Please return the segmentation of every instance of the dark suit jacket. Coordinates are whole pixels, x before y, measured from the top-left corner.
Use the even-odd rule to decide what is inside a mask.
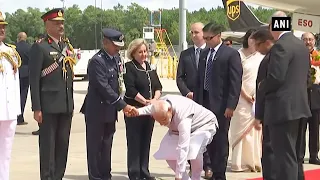
[[[179,90],[182,95],[185,96],[190,92],[194,92],[195,87],[196,85],[196,81],[198,69],[196,62],[195,51],[194,46],[191,47],[181,52],[178,65],[176,78],[176,82]]]
[[[235,110],[238,103],[239,98],[241,89],[242,81],[242,76],[243,72],[240,55],[237,50],[222,44],[218,50],[215,55],[214,60],[211,79],[210,84],[210,88],[209,93],[211,106],[210,110],[214,112],[217,116],[223,115],[226,109],[229,108]],[[199,104],[203,104],[204,81],[205,77],[206,63],[208,54],[210,50],[207,49],[202,52],[200,56],[198,72],[195,97],[195,101],[199,103]]]
[[[139,107],[143,107],[144,105],[139,102],[135,100],[135,98],[138,93],[142,95],[145,99],[153,99],[155,94],[156,90],[162,91],[162,86],[157,73],[156,70],[152,70],[149,63],[145,62],[146,66],[146,70],[140,65],[138,61],[134,60],[125,63],[126,71],[124,75],[124,81],[126,89],[126,91],[124,99],[125,102],[130,105]]]
[[[32,110],[35,111],[40,110],[44,113],[68,113],[73,112],[74,107],[73,94],[73,74],[71,68],[69,64],[66,65],[67,73],[67,79],[65,80],[62,75],[62,65],[52,72],[44,77],[41,77],[41,71],[46,68],[53,64],[55,61],[53,54],[55,53],[57,54],[56,61],[62,56],[62,51],[56,43],[47,35],[41,42],[33,44],[30,51],[29,68],[30,87],[31,93]],[[63,47],[67,46],[63,43]]]
[[[97,122],[115,122],[118,117],[117,111],[121,110],[127,105],[125,101],[120,97],[118,77],[119,77],[119,67],[120,57],[117,55],[115,59],[111,59],[107,53],[103,50],[101,50],[93,56],[88,66],[88,78],[89,76],[88,92],[86,97],[81,111],[85,114],[86,120],[88,122],[96,121]]]
[[[310,65],[310,59],[308,50],[301,40],[297,38],[290,32],[283,35],[273,46],[270,51],[270,61],[268,67],[267,77],[260,83],[259,88],[260,89],[265,92],[265,103],[264,124],[274,124],[298,119],[302,118],[306,118],[311,116],[310,108],[308,102],[307,88]]]
[[[22,63],[19,69],[19,76],[20,78],[24,78],[29,76],[29,67],[28,69],[29,61],[29,52],[32,46],[25,41],[21,41],[17,43],[16,44],[16,49],[20,56],[22,61]]]
[[[256,92],[255,109],[255,118],[260,120],[263,121],[265,104],[265,93],[260,89],[258,89],[258,85],[261,81],[265,79],[267,75],[267,71],[269,60],[269,54],[267,54],[261,62],[258,70],[256,82]]]
[[[310,94],[310,98],[309,96],[310,102],[311,110],[320,110],[320,85],[318,84],[313,84],[309,90]]]

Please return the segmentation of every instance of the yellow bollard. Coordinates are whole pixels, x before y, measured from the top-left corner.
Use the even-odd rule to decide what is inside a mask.
[[[170,55],[168,58],[168,73],[167,77],[168,79],[172,78],[172,60]]]
[[[173,79],[175,80],[176,79],[177,67],[177,62],[175,57],[174,56],[173,63]]]
[[[151,57],[150,61],[151,65],[155,65],[155,56],[154,55],[152,56]]]

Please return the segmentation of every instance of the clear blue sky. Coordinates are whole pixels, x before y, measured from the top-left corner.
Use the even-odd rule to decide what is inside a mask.
[[[63,2],[62,4],[61,0],[0,0],[0,11],[5,12],[13,13],[18,9],[22,9],[26,10],[28,6],[29,7],[40,8],[40,10],[44,10],[47,7],[51,8],[58,7],[62,7]],[[152,10],[157,10],[155,9],[161,8],[170,9],[174,7],[179,7],[179,0],[133,0],[135,1],[129,0],[117,0],[119,1],[111,0],[102,0],[102,5],[103,9],[109,9],[116,5],[118,2],[123,5],[126,6],[131,4],[132,1],[142,6],[147,7]],[[203,7],[207,9],[211,9],[213,7],[222,6],[222,0],[186,0],[186,5],[188,10],[191,11],[197,10]],[[72,6],[73,4],[77,4],[82,9],[86,8],[89,5],[95,5],[95,0],[65,0],[65,6],[68,7]],[[96,0],[97,5],[99,7],[101,7],[101,0]]]

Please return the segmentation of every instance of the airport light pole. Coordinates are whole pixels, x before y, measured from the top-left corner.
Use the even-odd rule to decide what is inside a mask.
[[[97,9],[96,4],[97,6],[96,2],[97,4],[96,0],[95,1],[95,24],[94,28],[95,30],[94,29],[95,39],[95,49],[97,49]]]
[[[65,9],[65,3],[64,5],[65,1],[66,0],[61,0],[61,1],[63,4],[62,8]]]
[[[187,45],[186,36],[186,10],[187,12],[186,5],[186,1],[184,0],[179,0],[179,47],[180,51],[187,49],[188,43]]]

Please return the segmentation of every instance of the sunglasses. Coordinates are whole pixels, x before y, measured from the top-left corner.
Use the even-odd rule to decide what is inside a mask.
[[[203,35],[203,39],[207,41],[211,40],[215,37],[221,33],[217,34],[213,36],[205,37]]]

